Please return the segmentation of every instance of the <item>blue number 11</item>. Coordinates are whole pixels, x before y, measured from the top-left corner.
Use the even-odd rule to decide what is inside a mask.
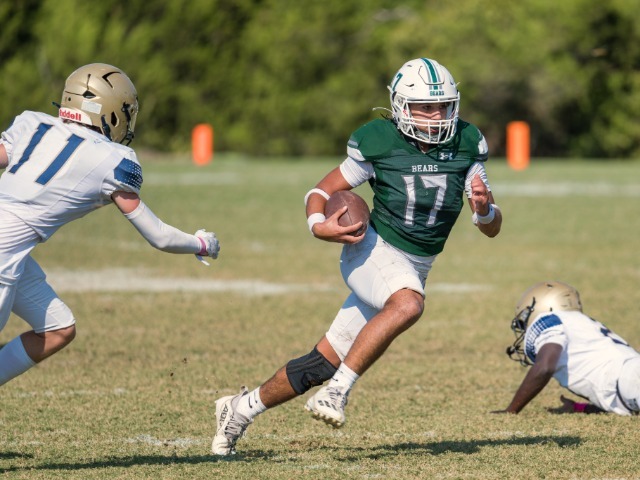
[[[73,153],[84,140],[82,137],[72,134],[67,140],[65,147],[62,150],[36,180],[37,183],[44,185],[60,170]],[[30,159],[31,155],[44,136],[53,125],[40,123],[20,159],[8,172],[15,173],[24,163]]]

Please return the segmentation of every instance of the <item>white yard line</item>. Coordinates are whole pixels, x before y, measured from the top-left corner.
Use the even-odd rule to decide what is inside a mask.
[[[621,185],[601,182],[551,182],[549,183],[501,183],[491,184],[492,188],[501,199],[503,196],[518,197],[562,197],[575,196],[598,197],[640,197],[640,184]]]
[[[267,282],[258,280],[224,280],[198,279],[174,277],[154,277],[152,273],[144,270],[128,269],[82,270],[53,270],[48,271],[47,279],[54,289],[59,292],[161,292],[170,291],[207,292],[234,292],[250,296],[255,295],[279,295],[298,292],[306,293],[311,292],[324,292],[337,291],[343,288],[342,284],[333,286],[324,284],[295,284]],[[445,283],[434,283],[427,285],[427,292],[432,293],[464,293],[490,290],[491,286],[463,283],[459,284]]]
[[[151,292],[178,291],[201,292],[235,292],[247,295],[277,295],[295,292],[331,291],[337,288],[325,285],[301,284],[283,284],[273,283],[256,280],[219,280],[170,277],[153,277],[151,273],[143,270],[125,269],[108,269],[95,271],[48,270],[47,279],[56,291],[63,292],[86,292],[90,291],[105,292]]]

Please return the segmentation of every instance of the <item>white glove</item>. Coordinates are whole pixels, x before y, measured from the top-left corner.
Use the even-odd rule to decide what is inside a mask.
[[[195,236],[199,238],[204,243],[202,251],[197,255],[202,256],[206,255],[215,259],[217,258],[220,250],[220,245],[215,233],[206,231],[203,229],[201,229],[195,232]]]

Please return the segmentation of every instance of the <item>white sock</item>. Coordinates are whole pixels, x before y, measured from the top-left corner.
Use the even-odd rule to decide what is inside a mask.
[[[236,411],[250,420],[267,410],[267,407],[262,403],[259,392],[259,387],[248,393],[248,395],[241,397],[236,407]]]
[[[349,391],[353,386],[358,379],[359,375],[349,368],[345,363],[341,363],[338,369],[335,373],[330,381],[329,385],[334,387],[338,387],[342,390]]]
[[[0,386],[25,372],[36,364],[28,355],[20,337],[16,337],[3,347],[0,351]]]

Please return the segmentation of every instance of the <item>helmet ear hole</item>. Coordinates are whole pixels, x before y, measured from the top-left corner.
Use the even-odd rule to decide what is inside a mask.
[[[113,113],[112,111],[111,116],[111,123],[114,127],[115,126],[118,124],[118,119],[114,111]]]

